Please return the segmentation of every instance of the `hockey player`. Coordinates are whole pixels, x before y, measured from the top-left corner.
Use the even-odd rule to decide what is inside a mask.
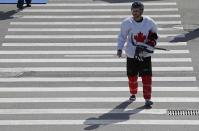
[[[151,55],[153,52],[155,44],[156,46],[156,41],[158,37],[157,34],[157,27],[154,21],[154,20],[147,16],[142,16],[144,10],[144,6],[142,2],[137,1],[133,2],[131,7],[132,17],[129,17],[123,20],[121,24],[121,28],[120,32],[118,36],[117,52],[117,56],[120,57],[122,56],[122,51],[124,47],[126,41],[127,41],[126,48],[125,46],[125,50],[127,57],[127,65],[126,63],[128,80],[131,95],[129,99],[132,101],[136,101],[136,96],[138,89],[138,81],[137,83],[138,76],[141,76],[142,80],[143,88],[143,96],[145,100],[145,106],[150,106],[154,103],[151,101],[152,85],[152,72]]]

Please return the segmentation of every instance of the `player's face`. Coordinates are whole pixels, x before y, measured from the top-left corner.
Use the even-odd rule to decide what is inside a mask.
[[[136,9],[132,9],[132,14],[135,19],[136,17],[136,19],[141,17],[143,12],[144,11],[139,8],[134,8]]]

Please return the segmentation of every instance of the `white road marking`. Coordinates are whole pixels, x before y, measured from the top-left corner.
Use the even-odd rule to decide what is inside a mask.
[[[79,81],[84,82],[108,82],[123,81],[127,81],[127,78],[125,77],[20,77],[18,78],[0,78],[0,82],[81,82]],[[152,80],[155,81],[185,81],[196,81],[196,77],[192,76],[188,76],[190,77],[153,77]],[[138,78],[139,81],[141,81],[141,78]]]
[[[8,31],[13,32],[25,32],[23,31],[30,32],[36,32],[34,31],[41,32],[45,32],[45,31],[49,32],[47,31],[52,32],[52,31],[55,32],[53,31],[61,32],[68,31],[75,32],[79,31],[78,32],[88,31],[86,32],[90,31],[95,32],[93,31],[97,32],[95,31],[100,32],[107,32],[105,31],[112,32],[117,32],[121,30],[118,28],[8,28]],[[179,27],[177,28],[158,28],[159,31],[171,31],[182,30],[183,28],[184,27]]]
[[[71,114],[104,114],[102,113],[115,114],[119,113],[122,114],[140,114],[167,114],[167,109],[149,109],[151,110],[137,109],[104,109],[105,108],[101,109],[97,108],[95,109],[0,109],[0,114],[2,115],[21,114],[19,115],[26,114],[31,114],[29,115],[38,114]]]
[[[44,72],[48,71],[49,72],[60,71],[64,72],[65,71],[77,72],[82,71],[88,72],[92,71],[99,72],[104,71],[108,72],[119,71],[126,71],[126,68],[124,67],[110,67],[112,68],[108,67],[17,67],[13,68],[0,68],[0,72],[10,72],[27,71],[46,71]],[[193,71],[193,67],[153,67],[153,71]]]
[[[113,58],[103,59],[105,58],[101,59],[70,59],[66,58],[68,59],[0,59],[0,63],[14,63],[12,62],[21,63],[33,63],[37,62],[42,63],[51,62],[55,63],[56,62],[75,62],[79,63],[84,62],[82,63],[87,62],[92,62],[96,63],[101,62],[109,62],[107,63],[114,62],[126,62],[126,59],[120,58]],[[190,62],[192,61],[191,58],[152,58],[152,62]]]
[[[116,46],[116,43],[2,43],[2,46],[79,46],[77,47],[82,46]],[[174,42],[173,43],[167,42],[159,42],[158,41],[157,46],[185,46],[188,44],[185,42],[176,42],[178,43]]]
[[[51,6],[81,6],[79,7],[84,6],[82,7],[87,6],[99,6],[97,7],[102,6],[109,6],[107,7],[114,6],[129,6],[132,4],[130,3],[48,3],[44,5],[40,4],[36,5],[38,4],[32,5],[35,6],[46,6],[44,7]],[[156,5],[154,6],[161,5],[159,6],[168,5],[172,6],[172,5],[176,6],[178,4],[175,2],[153,2],[147,3],[147,2],[145,3],[144,1],[144,5],[147,6],[152,6]]]
[[[120,22],[12,22],[9,24],[14,25],[119,25],[122,23]],[[182,24],[182,22],[180,21],[156,21],[156,24],[161,25],[163,24],[168,25],[178,24]]]
[[[96,118],[96,120],[0,120],[0,125],[89,125],[87,126],[96,125],[105,125],[109,124],[120,125],[178,125],[182,126],[189,125],[194,125],[198,126],[199,124],[199,120],[101,120]]]
[[[79,13],[84,12],[128,12],[131,10],[127,9],[27,9],[25,10],[20,11],[23,12],[81,12]],[[157,12],[162,11],[160,12],[165,11],[178,11],[178,8],[153,8],[149,9],[145,9],[144,11],[148,12],[151,11],[159,11]]]
[[[115,39],[119,36],[117,35],[6,35],[5,38],[8,39]],[[165,38],[179,36],[184,37],[184,35],[180,34],[161,34],[160,33],[159,38]]]
[[[127,87],[1,87],[0,90],[0,92],[91,92],[95,91],[99,92],[103,91],[102,92],[106,91],[114,92],[129,91],[129,88]],[[153,85],[152,90],[155,91],[163,91],[163,92],[167,91],[171,91],[171,92],[175,91],[179,92],[190,91],[199,91],[199,87],[154,87]],[[138,91],[143,91],[143,88],[141,87],[139,87]]]
[[[62,15],[15,15],[12,17],[17,18],[26,18],[35,19],[40,18],[44,19],[42,18],[49,19],[64,19],[68,18],[73,19],[79,19],[84,18],[82,19],[88,18],[86,19],[91,18],[95,18],[93,19],[102,18],[122,18],[129,17],[129,15],[92,15],[94,16],[90,15],[75,15],[77,16],[73,15],[72,16]],[[182,17],[178,14],[173,14],[171,15],[146,15],[153,18],[178,18]]]
[[[26,102],[33,103],[41,103],[52,102],[50,103],[59,102],[65,102],[69,103],[78,102],[105,102],[109,103],[114,102],[121,102],[128,101],[128,98],[126,97],[47,97],[35,97],[33,98],[0,98],[0,103],[28,103]],[[199,102],[199,98],[197,97],[153,97],[153,102],[181,102],[185,103],[190,102],[188,103],[195,102]],[[135,102],[143,102],[145,101],[144,98],[140,97],[137,97]]]
[[[91,50],[87,51],[65,51],[61,50],[55,51],[22,51],[24,50],[16,51],[6,51],[2,50],[1,49],[0,54],[59,54],[74,55],[100,55],[98,54],[105,55],[112,55],[114,58],[114,56],[116,53],[116,51],[112,50],[95,50],[89,51]],[[165,51],[159,50],[155,50],[154,54],[185,54],[189,53],[189,50],[173,50]]]

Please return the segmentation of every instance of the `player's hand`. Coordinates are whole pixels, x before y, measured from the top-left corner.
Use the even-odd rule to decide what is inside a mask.
[[[117,55],[119,58],[122,57],[122,50],[117,50]]]
[[[143,61],[143,56],[142,58],[141,54],[144,50],[145,49],[141,46],[137,46],[135,51],[134,58],[140,61]]]

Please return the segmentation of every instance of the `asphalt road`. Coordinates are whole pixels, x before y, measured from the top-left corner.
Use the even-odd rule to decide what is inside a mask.
[[[171,51],[156,51],[153,57],[153,97],[154,105],[150,110],[143,107],[144,101],[142,94],[142,83],[139,81],[139,92],[137,101],[133,103],[127,101],[130,95],[128,90],[128,86],[125,69],[125,58],[120,59],[115,56],[116,50],[116,38],[121,21],[126,15],[130,15],[128,1],[121,0],[50,0],[47,5],[34,5],[30,8],[26,8],[20,11],[16,9],[15,5],[0,5],[0,30],[0,41],[1,45],[0,52],[0,130],[5,131],[81,131],[89,130],[108,131],[128,131],[132,130],[139,131],[179,131],[197,131],[199,126],[199,80],[198,72],[199,70],[198,48],[199,25],[198,8],[199,2],[195,0],[145,0],[145,15],[153,15],[154,19],[158,24],[159,34],[162,35],[159,41],[159,47],[166,48]]]

